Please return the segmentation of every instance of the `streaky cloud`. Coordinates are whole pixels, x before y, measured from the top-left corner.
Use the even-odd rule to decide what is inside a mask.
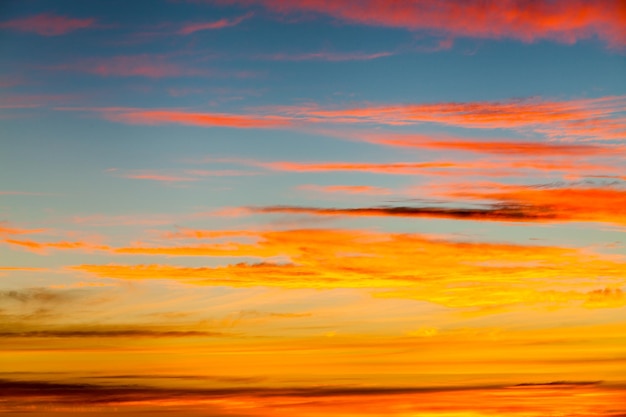
[[[425,31],[455,37],[498,39],[513,39],[528,43],[544,40],[551,40],[567,44],[594,37],[601,39],[611,47],[619,48],[626,44],[626,34],[623,26],[626,11],[621,0],[599,0],[592,3],[579,0],[559,0],[540,2],[530,2],[515,0],[460,1],[408,0],[391,5],[385,0],[372,0],[365,3],[355,0],[337,0],[332,2],[324,0],[293,1],[275,0],[219,0],[223,3],[248,5],[258,4],[278,13],[312,12],[326,15],[350,23],[401,28],[414,31]]]
[[[33,33],[44,36],[56,36],[63,35],[81,29],[89,28],[95,26],[96,22],[95,18],[75,18],[57,15],[50,13],[44,13],[36,15],[0,22],[0,29],[8,29],[17,31]]]

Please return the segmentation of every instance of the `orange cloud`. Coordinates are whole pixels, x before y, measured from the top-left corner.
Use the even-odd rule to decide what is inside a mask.
[[[249,171],[235,170],[183,170],[179,172],[152,170],[139,170],[121,171],[115,168],[111,168],[106,171],[114,173],[119,177],[133,179],[148,180],[167,183],[180,182],[191,182],[198,181],[205,177],[241,176],[256,175],[257,173]]]
[[[134,109],[103,108],[95,110],[102,113],[105,118],[112,121],[135,124],[146,124],[150,125],[171,124],[176,124],[207,127],[255,128],[282,128],[290,125],[291,121],[287,118],[274,116],[241,115],[217,113],[195,113],[176,110],[156,110]]]
[[[585,303],[590,307],[616,307],[619,303],[592,303],[598,282],[611,283],[617,288],[626,283],[626,263],[575,249],[558,247],[464,242],[430,238],[424,235],[359,231],[319,229],[302,229],[279,231],[195,231],[187,230],[169,235],[172,240],[239,237],[254,238],[254,242],[185,243],[174,246],[148,246],[140,244],[130,247],[113,249],[113,253],[143,255],[233,257],[255,257],[261,260],[257,263],[234,263],[216,267],[187,267],[171,265],[80,265],[72,268],[101,277],[132,280],[165,279],[196,285],[242,287],[316,288],[321,289],[344,288],[385,289],[380,295],[424,300],[456,308],[542,303]],[[614,295],[602,293],[608,301]],[[276,258],[284,258],[284,262],[275,262]]]
[[[125,178],[134,179],[150,180],[160,182],[186,182],[197,181],[197,178],[190,177],[186,176],[182,176],[172,175],[155,171],[143,170],[134,171],[123,173],[121,176]]]
[[[40,242],[28,240],[4,239],[2,242],[12,246],[20,247],[38,253],[44,253],[47,249],[70,250],[92,251],[101,250],[108,250],[109,246],[99,245],[94,243],[81,241],[70,241],[48,242]]]
[[[252,16],[252,12],[247,14],[233,19],[224,18],[216,21],[208,22],[204,22],[190,23],[186,24],[180,29],[178,33],[182,35],[188,35],[199,31],[223,29],[223,28],[235,26],[239,24],[246,19]]]
[[[625,150],[621,147],[584,144],[553,143],[549,142],[509,140],[503,139],[478,141],[465,138],[434,135],[406,134],[406,133],[367,131],[321,131],[320,133],[328,135],[387,146],[450,151],[459,151],[512,156],[551,157],[582,156],[612,156]]]
[[[411,0],[390,4],[385,0],[371,0],[364,4],[358,0],[339,0],[331,2],[324,0],[290,1],[280,0],[220,0],[224,3],[260,4],[274,11],[282,13],[303,12],[312,12],[324,14],[349,22],[366,25],[396,27],[411,30],[422,30],[453,37],[466,37],[500,39],[514,39],[529,42],[545,39],[566,43],[571,43],[596,36],[611,46],[619,47],[626,45],[626,6],[619,0],[599,0],[591,3],[581,0],[558,0],[546,2],[532,2],[513,0],[462,1],[458,0],[442,2],[431,0]]]
[[[154,124],[158,121],[210,127],[216,125],[226,125],[232,127],[262,127],[269,128],[288,127],[309,130],[313,132],[395,146],[418,146],[449,149],[478,150],[481,146],[490,153],[529,153],[536,150],[545,155],[551,152],[562,152],[569,155],[582,152],[583,148],[534,143],[526,144],[504,141],[494,142],[491,146],[482,142],[453,140],[434,140],[423,135],[412,135],[348,132],[333,132],[313,129],[309,126],[325,123],[360,124],[408,125],[430,123],[476,129],[509,129],[546,135],[550,138],[572,140],[620,140],[626,135],[626,118],[623,113],[626,106],[626,96],[609,96],[600,98],[565,101],[552,101],[535,98],[504,101],[454,103],[398,104],[332,109],[312,105],[304,106],[276,106],[259,108],[257,114],[237,114],[199,113],[165,109],[161,110],[122,108],[90,109],[101,112],[111,120],[126,123],[147,123]],[[147,66],[145,76],[168,76],[168,71],[150,74],[152,66]],[[590,151],[598,154],[602,153],[601,148],[588,147]],[[241,123],[226,123],[236,120]],[[132,75],[133,69],[127,75]]]
[[[470,199],[469,203],[496,201],[478,208],[469,206],[443,207],[435,207],[431,205],[415,206],[392,206],[345,208],[328,208],[293,206],[250,207],[251,212],[266,213],[305,214],[328,216],[380,216],[403,217],[444,218],[463,220],[491,221],[550,222],[600,222],[626,225],[626,211],[621,208],[626,206],[626,190],[617,188],[584,186],[578,187],[558,187],[554,188],[495,184],[486,184],[486,188],[473,189],[472,184],[457,184],[454,189],[461,189],[465,191],[443,191],[436,193],[441,196]]]
[[[555,218],[567,221],[586,221],[605,222],[626,225],[626,201],[626,190],[621,188],[583,186],[575,187],[532,187],[500,185],[497,189],[474,189],[470,185],[463,191],[449,191],[442,194],[455,197],[485,200],[494,200],[500,203],[515,205],[532,210],[543,210],[552,214]]]
[[[29,32],[44,36],[59,36],[80,29],[92,27],[95,25],[95,19],[91,18],[80,19],[78,18],[72,18],[51,14],[41,14],[32,16],[3,22],[0,22],[0,29],[7,29],[25,32]]]
[[[0,242],[14,247],[24,248],[31,251],[39,253],[45,253],[46,249],[75,250],[84,250],[88,251],[101,250],[108,250],[108,246],[100,245],[94,242],[80,241],[39,242],[34,240],[16,239],[13,237],[16,235],[31,234],[41,234],[49,231],[46,229],[22,229],[5,226],[0,222]]]
[[[13,235],[30,234],[44,233],[47,229],[29,229],[17,228],[8,226],[6,222],[0,222],[0,236],[5,235]]]
[[[269,162],[244,159],[207,159],[206,162],[232,163],[265,168],[273,171],[294,172],[362,172],[395,175],[434,175],[493,176],[497,177],[510,176],[527,176],[532,174],[528,171],[558,172],[579,175],[609,175],[621,173],[621,169],[610,165],[585,163],[578,161],[567,161],[559,160],[555,161],[527,160],[506,160],[495,162],[491,160],[463,161],[396,162],[384,163],[336,162],[312,162],[274,161]]]
[[[551,101],[535,98],[504,101],[451,103],[385,105],[336,109],[326,109],[315,106],[283,106],[269,109],[313,123],[371,123],[391,125],[407,125],[423,123],[434,123],[468,128],[491,129],[512,129],[542,133],[554,138],[573,139],[594,139],[611,140],[622,139],[626,133],[626,119],[623,114],[626,107],[626,96],[610,96],[601,98],[564,101]]]

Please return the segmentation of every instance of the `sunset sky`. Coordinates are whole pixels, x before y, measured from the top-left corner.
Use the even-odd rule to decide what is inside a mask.
[[[626,417],[626,2],[615,0],[0,0],[0,415],[15,416],[370,417]]]

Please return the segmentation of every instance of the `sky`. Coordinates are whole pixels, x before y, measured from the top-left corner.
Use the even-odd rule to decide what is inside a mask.
[[[626,409],[626,4],[621,0],[132,0],[0,0],[0,268],[0,413],[9,416],[74,416],[310,417],[331,416],[450,417],[625,417]]]

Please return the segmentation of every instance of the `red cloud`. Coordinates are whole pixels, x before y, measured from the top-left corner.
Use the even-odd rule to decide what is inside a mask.
[[[596,36],[612,46],[626,46],[626,4],[621,0],[598,0],[594,1],[572,0],[535,1],[521,0],[405,0],[401,1],[379,0],[364,1],[360,0],[222,0],[223,3],[260,4],[271,10],[282,13],[301,12],[312,12],[324,14],[346,21],[366,25],[395,27],[413,30],[425,30],[454,37],[465,37],[503,39],[509,38],[529,42],[545,39],[566,43],[571,43]]]
[[[19,31],[36,33],[43,36],[56,36],[65,34],[83,28],[93,27],[95,23],[95,19],[91,18],[82,19],[65,17],[52,14],[41,14],[33,16],[2,22],[0,22],[0,28],[4,28]]]

